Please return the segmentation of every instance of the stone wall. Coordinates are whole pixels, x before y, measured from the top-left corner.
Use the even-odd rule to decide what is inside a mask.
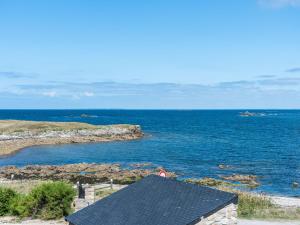
[[[204,218],[198,223],[195,225],[237,225],[237,207],[235,204],[231,204],[223,208],[210,216],[206,218]]]

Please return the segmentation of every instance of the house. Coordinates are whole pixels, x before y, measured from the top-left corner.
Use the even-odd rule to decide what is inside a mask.
[[[116,192],[105,198],[65,218],[71,225],[209,225],[232,225],[237,224],[236,216],[237,216],[236,208],[238,197],[234,194],[221,191],[206,187],[196,185],[154,175],[151,175],[121,190]]]

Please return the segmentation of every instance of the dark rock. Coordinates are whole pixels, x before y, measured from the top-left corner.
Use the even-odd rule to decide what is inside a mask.
[[[254,188],[260,185],[258,181],[257,180],[257,176],[253,175],[246,175],[236,174],[232,174],[234,175],[226,176],[220,176],[225,180],[236,181],[241,183],[243,184],[247,184],[250,188]]]
[[[75,183],[79,181],[82,183],[87,183],[92,184],[94,183],[109,182],[112,178],[114,183],[123,184],[127,184],[132,183],[142,178],[151,174],[157,174],[157,169],[122,169],[119,164],[92,164],[80,163],[78,164],[69,164],[58,166],[36,165],[32,165],[21,168],[13,167],[15,166],[2,167],[0,170],[0,178],[5,178],[10,179],[11,175],[14,174],[14,179],[31,179],[54,180],[66,180]],[[177,176],[171,172],[167,174],[169,177],[173,177]]]
[[[300,186],[300,184],[297,182],[293,182],[292,184],[292,188],[299,188]]]

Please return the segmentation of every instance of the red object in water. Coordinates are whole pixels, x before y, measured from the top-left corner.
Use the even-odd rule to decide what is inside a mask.
[[[159,176],[164,177],[166,177],[166,171],[163,169],[161,169],[159,173]]]

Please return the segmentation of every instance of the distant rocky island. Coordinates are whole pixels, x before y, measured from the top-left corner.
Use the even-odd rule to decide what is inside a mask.
[[[144,135],[139,125],[120,124],[118,125],[93,125],[85,123],[71,122],[53,122],[35,121],[13,120],[0,120],[0,156],[8,155],[13,153],[26,147],[38,145],[60,144],[75,143],[102,142],[124,140],[130,140],[140,138]]]
[[[240,116],[243,117],[255,117],[262,116],[266,116],[266,114],[265,113],[257,112],[252,112],[246,111],[244,112],[240,112]]]

